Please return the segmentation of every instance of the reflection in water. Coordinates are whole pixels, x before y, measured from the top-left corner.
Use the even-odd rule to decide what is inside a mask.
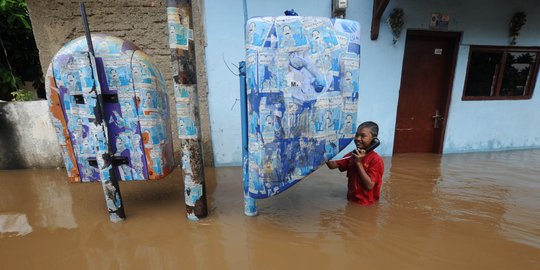
[[[37,202],[37,210],[35,214],[39,215],[39,226],[52,229],[55,228],[64,228],[69,229],[76,228],[77,226],[72,209],[73,204],[69,186],[64,183],[66,182],[58,181],[59,178],[63,178],[64,171],[58,171],[53,174],[43,174],[38,171],[33,171],[28,178],[32,184],[33,194],[35,194]]]
[[[0,214],[0,239],[2,235],[12,236],[10,235],[17,236],[22,236],[28,234],[32,232],[32,227],[29,225],[27,217],[25,214]]]
[[[449,155],[443,159],[444,172],[447,177],[444,188],[445,196],[454,200],[445,199],[443,195],[440,200],[448,202],[456,201],[463,204],[467,204],[467,207],[458,208],[454,206],[447,206],[448,212],[458,209],[465,209],[460,213],[454,213],[453,217],[467,219],[473,216],[473,220],[480,220],[487,224],[491,224],[494,230],[513,241],[533,246],[540,249],[540,204],[537,198],[539,193],[540,157],[537,151],[512,151],[497,153],[473,154],[467,155],[467,159],[463,159],[458,155]]]
[[[381,201],[374,206],[364,207],[346,202],[347,180],[343,174],[323,168],[283,194],[259,202],[260,215],[253,218],[245,217],[242,210],[243,200],[240,168],[206,169],[210,217],[199,222],[186,221],[180,169],[164,180],[129,183],[121,183],[128,219],[120,224],[109,223],[100,184],[68,184],[64,171],[50,170],[0,171],[0,260],[7,269],[41,269],[45,268],[68,269],[274,269],[279,268],[350,269],[354,268],[381,269],[540,269],[540,180],[540,150],[507,152],[447,155],[419,154],[401,154],[385,160],[387,170],[385,174]],[[31,257],[27,256],[29,247],[38,251]]]

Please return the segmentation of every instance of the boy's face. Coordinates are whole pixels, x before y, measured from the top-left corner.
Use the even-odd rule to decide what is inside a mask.
[[[364,127],[356,132],[354,140],[355,144],[357,148],[364,149],[370,146],[373,140],[373,137],[368,127]]]

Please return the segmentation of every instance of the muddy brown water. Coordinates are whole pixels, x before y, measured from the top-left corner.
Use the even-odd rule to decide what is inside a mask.
[[[260,215],[253,218],[243,216],[242,207],[241,171],[239,167],[206,169],[210,217],[198,222],[186,220],[180,169],[161,181],[120,183],[128,219],[118,225],[109,222],[100,184],[68,184],[64,170],[34,170],[0,171],[0,269],[491,269],[540,269],[540,150],[505,152],[445,155],[421,154],[404,154],[385,159],[386,169],[380,203],[367,208],[346,202],[346,181],[345,174],[323,168],[284,193],[272,198],[258,201]]]

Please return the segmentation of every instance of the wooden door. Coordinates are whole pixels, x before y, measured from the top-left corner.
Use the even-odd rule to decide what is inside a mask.
[[[449,100],[452,84],[460,34],[453,32],[441,32],[409,30],[407,33],[398,106],[394,145],[394,153],[407,153],[411,152],[436,153],[441,153]]]

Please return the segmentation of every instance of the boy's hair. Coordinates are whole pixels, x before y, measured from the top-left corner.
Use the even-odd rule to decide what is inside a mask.
[[[377,124],[375,122],[369,121],[367,121],[362,123],[358,126],[357,131],[358,132],[363,128],[368,128],[373,137],[377,137],[378,135],[379,128]]]

